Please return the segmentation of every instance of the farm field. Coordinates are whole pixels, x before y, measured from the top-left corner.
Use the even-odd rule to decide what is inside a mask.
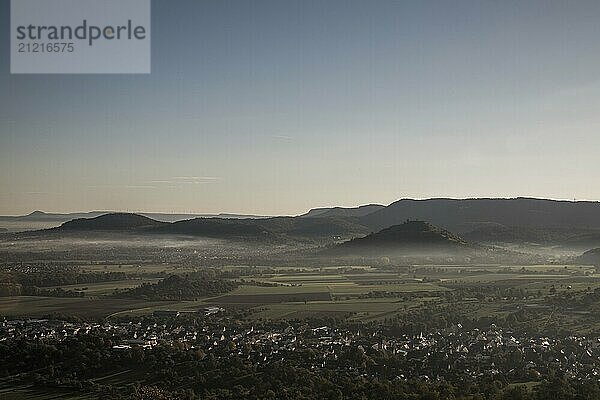
[[[98,263],[100,264],[93,263],[81,264],[82,271],[91,272],[120,272],[130,274],[165,274],[177,272],[184,270],[181,266],[164,263],[165,264],[150,263],[128,264],[114,264]]]
[[[7,316],[24,316],[39,317],[55,313],[72,315],[80,317],[103,318],[109,315],[120,311],[157,306],[166,306],[175,302],[151,302],[140,300],[135,300],[108,298],[65,298],[47,297],[19,296],[17,297],[0,297],[0,315]]]
[[[57,390],[53,391],[49,390],[36,390],[29,388],[7,388],[5,392],[0,389],[0,395],[3,400],[96,400],[97,396],[90,394],[89,395],[62,391]]]
[[[550,292],[585,291],[600,287],[600,276],[595,274],[595,268],[586,266],[541,265],[535,266],[427,266],[378,269],[366,266],[325,268],[305,267],[252,267],[236,266],[222,267],[221,271],[237,271],[241,275],[234,279],[240,286],[222,295],[199,298],[193,301],[152,301],[141,299],[125,299],[109,297],[117,289],[130,289],[146,283],[157,283],[165,273],[184,275],[200,268],[185,268],[165,263],[141,264],[82,264],[81,269],[90,272],[122,272],[131,278],[127,280],[60,286],[64,290],[85,290],[85,298],[35,297],[0,297],[0,315],[7,316],[27,315],[37,317],[52,314],[66,314],[92,318],[103,318],[110,316],[149,314],[157,310],[175,310],[194,313],[203,307],[214,305],[226,308],[249,310],[252,319],[281,319],[328,315],[363,320],[383,318],[423,304],[426,299],[432,299],[462,288],[474,288],[491,285],[501,289],[511,288],[544,295]],[[516,307],[499,304],[467,303],[475,315],[505,315]]]
[[[318,301],[306,303],[297,303],[273,304],[260,308],[258,312],[251,317],[255,319],[290,319],[301,318],[307,316],[317,316],[321,315],[330,316],[334,315],[341,316],[347,316],[351,319],[356,320],[374,320],[382,318],[388,315],[406,311],[408,309],[422,305],[424,302],[436,300],[436,298],[426,298],[415,300],[405,300],[397,298],[386,298],[384,299],[368,299],[337,301]]]
[[[55,286],[47,287],[47,289],[61,288],[67,290],[84,291],[87,296],[99,296],[112,294],[117,289],[123,289],[132,288],[147,283],[156,283],[160,279],[142,278],[140,279],[135,279],[116,281],[70,285]]]

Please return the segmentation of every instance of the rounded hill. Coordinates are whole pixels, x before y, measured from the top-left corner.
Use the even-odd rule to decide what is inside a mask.
[[[141,215],[129,213],[114,213],[102,215],[94,218],[84,218],[76,219],[64,223],[57,229],[64,230],[133,230],[148,227],[154,227],[163,225],[163,223]]]
[[[383,254],[387,254],[399,251],[406,253],[417,252],[432,252],[439,251],[458,250],[469,247],[466,241],[450,232],[424,221],[407,221],[399,225],[395,225],[364,237],[353,239],[338,246],[334,251],[339,253],[358,254],[376,252]]]

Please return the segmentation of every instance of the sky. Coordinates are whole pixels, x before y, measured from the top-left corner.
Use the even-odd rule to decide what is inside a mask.
[[[270,215],[297,214],[319,206],[353,206],[370,203],[388,204],[400,198],[533,196],[547,198],[600,200],[600,191],[600,1],[522,1],[250,0],[153,0],[152,5],[152,73],[148,75],[10,75],[10,0],[0,0],[0,215],[26,214],[34,210],[65,212],[96,210],[211,213],[225,212]]]

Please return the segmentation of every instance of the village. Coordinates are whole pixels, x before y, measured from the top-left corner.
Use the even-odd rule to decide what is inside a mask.
[[[106,345],[112,352],[130,351],[134,349],[146,350],[162,346],[173,347],[182,351],[193,351],[201,357],[211,356],[222,360],[231,357],[246,358],[250,363],[265,364],[285,360],[294,360],[313,370],[327,369],[342,370],[359,375],[366,374],[396,379],[418,378],[428,380],[449,379],[459,372],[476,378],[485,374],[500,375],[509,380],[539,380],[551,370],[560,370],[573,379],[588,379],[598,377],[600,370],[600,338],[577,336],[553,337],[519,335],[492,325],[487,329],[465,329],[459,324],[447,329],[415,335],[387,336],[377,329],[359,328],[338,328],[330,326],[312,326],[306,323],[273,324],[270,328],[227,322],[223,319],[189,320],[162,315],[139,321],[127,321],[95,323],[83,322],[69,322],[47,319],[4,320],[0,324],[0,344],[16,344],[23,341],[49,344],[91,336],[110,338]],[[223,310],[204,310],[207,317]]]

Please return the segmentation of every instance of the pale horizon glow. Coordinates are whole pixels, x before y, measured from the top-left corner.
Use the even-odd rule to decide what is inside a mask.
[[[600,2],[533,1],[527,2],[438,1],[276,0],[199,2],[191,0],[152,3],[152,75],[9,75],[9,0],[0,1],[0,77],[0,215],[24,215],[36,210],[63,213],[98,210],[204,214],[297,215],[317,207],[389,204],[401,198],[532,197],[558,199],[600,199],[599,173],[600,125]]]
[[[100,209],[82,210],[68,211],[52,211],[36,209],[23,214],[10,214],[1,216],[25,216],[37,212],[42,212],[46,214],[75,214],[95,212],[108,213],[132,213],[141,214],[190,215],[215,215],[222,214],[269,217],[289,216],[291,217],[304,214],[313,209],[330,208],[340,207],[343,208],[355,208],[370,205],[377,205],[388,206],[394,202],[388,203],[367,203],[352,205],[325,205],[312,207],[298,212],[285,214],[269,214],[249,213],[221,210],[217,210],[210,212],[184,211],[141,210],[123,209],[102,210]],[[592,202],[596,203],[600,202],[599,200],[585,199],[570,199],[548,198],[521,196],[507,197],[492,197],[486,196],[474,198],[470,197],[430,197],[422,198],[406,197],[393,201],[406,200],[420,200],[443,199],[459,200],[474,199],[505,199],[524,198],[574,203],[580,203]]]

